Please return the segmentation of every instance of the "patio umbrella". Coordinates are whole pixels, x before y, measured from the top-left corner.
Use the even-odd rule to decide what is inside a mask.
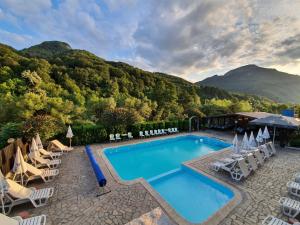
[[[237,134],[236,134],[232,142],[233,146],[233,149],[235,153],[239,153],[238,143],[238,139]]]
[[[20,149],[18,146],[17,151],[15,157],[14,165],[12,170],[14,173],[15,174],[14,177],[14,179],[16,175],[20,174],[21,178],[21,183],[23,186],[23,174],[26,173],[27,169],[27,166],[26,165]]]
[[[300,119],[296,118],[279,115],[274,114],[274,115],[269,116],[262,118],[256,119],[250,122],[250,124],[258,125],[262,126],[260,125],[270,126],[274,128],[273,141],[274,144],[276,132],[276,128],[295,129],[299,129],[300,125]]]
[[[256,147],[257,146],[254,136],[253,132],[252,130],[250,135],[249,142],[249,146],[252,147]]]
[[[70,125],[69,124],[68,130],[66,135],[67,139],[68,137],[70,141],[70,148],[71,146],[71,141],[73,136],[74,136]]]
[[[36,143],[34,138],[32,138],[32,142],[30,148],[30,157],[35,158],[39,156],[40,156],[39,149]],[[36,166],[36,163],[35,164]]]
[[[245,150],[249,149],[249,143],[247,133],[245,132],[241,145],[241,148]]]
[[[8,185],[3,174],[2,173],[1,169],[0,172],[0,197],[1,201],[2,213],[5,214],[4,199],[4,194],[7,190],[8,189]]]
[[[39,135],[39,133],[37,133],[35,137],[35,141],[38,147],[38,149],[43,149],[43,145]]]
[[[260,128],[257,135],[256,140],[259,146],[259,143],[262,143],[263,141],[263,139],[262,134],[263,136],[261,129],[262,128]]]
[[[270,138],[270,135],[267,127],[266,125],[262,136],[263,138],[264,140],[265,138],[265,141]]]

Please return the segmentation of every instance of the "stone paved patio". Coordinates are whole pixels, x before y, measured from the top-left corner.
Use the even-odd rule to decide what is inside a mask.
[[[82,147],[77,147],[73,152],[63,155],[62,164],[58,178],[53,182],[45,184],[43,183],[33,183],[32,185],[40,187],[53,186],[56,190],[55,194],[47,206],[39,208],[34,208],[29,204],[25,206],[31,215],[47,214],[48,225],[72,224],[99,224],[103,225],[108,224],[125,224],[156,208],[160,205],[140,182],[127,185],[122,184],[114,178],[102,158],[97,156],[108,182],[107,189],[111,191],[107,194],[98,196],[102,192],[99,188],[87,157]],[[220,224],[225,225],[241,225],[260,224],[263,218],[269,214],[277,216],[286,220],[279,210],[278,203],[280,196],[287,196],[286,182],[291,180],[294,173],[300,170],[300,152],[293,150],[283,149],[279,149],[277,156],[273,157],[266,162],[264,166],[259,169],[246,180],[238,183],[232,181],[226,174],[216,173],[208,167],[209,163],[219,157],[223,157],[229,153],[225,151],[220,154],[191,162],[189,165],[195,168],[218,178],[234,186],[241,191],[243,198],[242,203],[235,208]],[[226,140],[232,141],[232,134],[217,132],[201,132],[202,135],[212,136]],[[100,145],[92,145],[94,152],[114,144],[104,144]],[[12,214],[17,214],[26,208],[23,207],[16,207]]]

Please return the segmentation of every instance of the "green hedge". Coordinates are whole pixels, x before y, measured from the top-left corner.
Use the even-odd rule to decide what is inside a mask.
[[[108,136],[106,129],[102,126],[96,125],[84,125],[82,126],[76,126],[72,127],[72,129],[74,136],[72,139],[72,145],[85,145],[95,143],[100,143],[106,141]],[[65,137],[66,133],[62,134],[60,134],[55,137],[63,142],[63,143],[68,144],[69,140]]]
[[[300,147],[300,136],[297,136],[293,138],[290,142],[290,146],[293,147]]]

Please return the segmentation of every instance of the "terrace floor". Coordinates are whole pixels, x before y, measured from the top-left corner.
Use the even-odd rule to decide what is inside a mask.
[[[97,159],[108,181],[106,189],[110,191],[109,193],[99,196],[104,191],[99,188],[95,177],[83,147],[76,147],[74,151],[67,154],[63,155],[60,170],[60,174],[55,181],[46,184],[42,183],[32,183],[32,185],[40,188],[50,186],[55,187],[55,193],[48,205],[40,208],[33,208],[30,204],[20,207],[16,207],[13,211],[12,216],[17,214],[25,210],[29,212],[31,216],[43,214],[47,215],[47,225],[55,225],[68,224],[72,225],[87,224],[102,224],[100,225],[113,224],[120,225],[125,224],[160,206],[158,202],[144,186],[139,182],[125,185],[118,182],[114,177],[100,155],[97,155]],[[241,191],[243,198],[242,202],[219,224],[226,225],[247,225],[260,224],[263,219],[269,214],[285,219],[282,215],[279,209],[278,203],[279,197],[287,195],[286,183],[291,180],[294,173],[300,170],[300,153],[294,150],[282,149],[278,149],[278,154],[267,161],[264,166],[259,169],[244,181],[239,183],[233,182],[226,174],[216,173],[208,168],[209,163],[219,157],[223,157],[230,152],[226,151],[211,157],[207,157],[192,161],[189,165],[195,168],[232,185]],[[232,141],[233,134],[223,132],[207,131],[198,134],[215,137],[225,140]],[[122,142],[117,144],[96,144],[91,146],[94,152],[113,145],[123,144]],[[171,217],[168,219],[164,218],[164,224],[174,224]],[[140,221],[134,224],[144,224]],[[130,142],[137,142],[141,140],[134,140]]]

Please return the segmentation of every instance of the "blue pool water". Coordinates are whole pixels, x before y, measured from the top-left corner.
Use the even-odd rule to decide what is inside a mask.
[[[195,172],[181,164],[184,162],[230,146],[231,145],[217,139],[192,135],[187,135],[178,137],[159,140],[124,146],[104,149],[104,153],[118,174],[122,179],[127,181],[142,177],[146,179],[153,188],[184,218],[190,222],[195,223],[199,223],[204,221],[215,212],[229,201],[234,196],[231,190],[210,179],[205,176]]]
[[[215,213],[229,201],[233,198],[233,192],[227,188],[202,175],[191,170],[184,166],[180,169],[160,178],[148,181],[150,184],[180,215],[192,223],[200,223],[206,220],[211,215]]]

